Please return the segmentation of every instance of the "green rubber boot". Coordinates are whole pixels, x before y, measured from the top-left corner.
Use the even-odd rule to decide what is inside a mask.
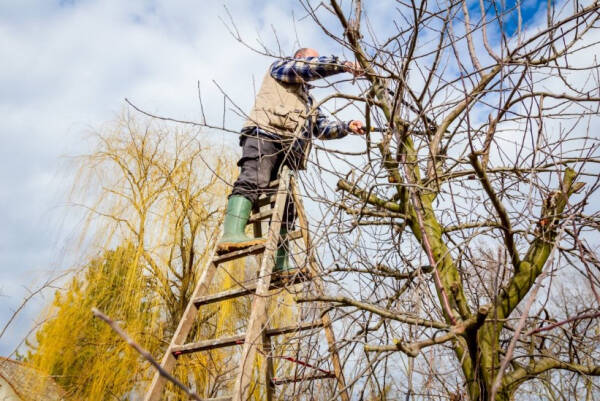
[[[289,262],[289,250],[288,252],[289,245],[288,241],[284,240],[281,244],[277,250],[275,260],[275,265],[273,271],[276,272],[281,272],[293,269],[293,268]],[[281,237],[287,234],[287,229],[283,227],[280,230]]]
[[[252,202],[248,199],[242,196],[234,195],[229,198],[227,208],[224,224],[224,230],[223,235],[217,246],[217,253],[226,253],[256,245],[266,242],[264,238],[254,238],[248,237],[245,233],[245,229],[252,207]]]

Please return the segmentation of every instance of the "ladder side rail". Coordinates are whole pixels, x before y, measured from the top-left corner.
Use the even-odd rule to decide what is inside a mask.
[[[273,392],[274,384],[273,386],[274,368],[273,361],[271,356],[273,349],[270,337],[263,332],[262,337],[262,349],[264,356],[264,363],[263,361],[261,376],[264,381],[265,401],[273,401]]]
[[[263,331],[262,338],[262,349],[264,357],[264,362],[262,366],[261,376],[264,381],[265,401],[273,401],[273,388],[272,381],[274,374],[273,362],[271,357],[272,351],[272,345],[270,337]],[[270,203],[260,206],[257,214],[261,216],[272,216],[274,211]],[[263,233],[263,221],[258,220],[253,222],[253,232],[255,237],[262,237]],[[263,255],[258,253],[255,258],[258,266],[262,266]],[[268,193],[266,196],[271,197]],[[264,209],[268,208],[268,212]]]
[[[216,244],[213,249],[212,256],[208,261],[203,273],[195,288],[171,341],[161,361],[161,367],[171,374],[176,362],[176,358],[173,354],[172,349],[177,346],[182,345],[186,339],[196,318],[198,310],[193,300],[202,294],[208,292],[208,289],[214,277],[217,267],[212,261],[216,252]],[[157,371],[154,375],[150,386],[145,396],[144,401],[159,401],[165,384],[166,379]]]
[[[306,254],[306,258],[316,289],[318,295],[324,295],[324,286],[315,261],[310,244],[310,236],[307,218],[295,179],[292,177],[290,185],[293,199],[298,217],[300,229],[302,234],[303,244],[302,249]],[[350,401],[341,363],[336,345],[335,335],[333,331],[331,318],[329,313],[324,313],[321,318],[331,357],[337,382],[339,387],[340,395],[342,401]]]
[[[273,213],[262,260],[256,294],[254,298],[241,357],[239,371],[234,386],[233,401],[246,401],[250,398],[252,382],[252,368],[256,358],[257,346],[262,344],[264,327],[267,311],[267,300],[272,272],[275,261],[275,254],[280,236],[280,229],[286,200],[289,192],[290,172],[288,167],[284,166],[280,179]]]

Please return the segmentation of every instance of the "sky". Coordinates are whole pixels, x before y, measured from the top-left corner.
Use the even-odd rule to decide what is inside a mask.
[[[77,230],[77,221],[69,220],[65,193],[72,175],[68,168],[68,157],[89,151],[89,133],[116,117],[125,107],[125,97],[146,111],[180,119],[200,120],[197,86],[200,82],[209,120],[220,122],[223,97],[212,81],[220,85],[242,110],[248,110],[253,100],[253,80],[258,83],[272,59],[251,50],[248,45],[260,48],[260,42],[276,52],[279,45],[283,54],[291,54],[297,47],[316,47],[324,54],[344,54],[339,45],[322,33],[295,0],[273,1],[128,0],[0,0],[0,154],[0,332],[26,296],[49,278],[69,267],[64,250],[64,239]],[[34,297],[0,338],[0,355],[9,355],[33,326],[43,306],[52,299],[52,290]],[[370,6],[374,29],[384,29],[377,23],[388,11],[373,1]],[[534,17],[540,1],[523,1],[526,21]],[[237,136],[211,133],[221,136],[210,139],[236,148]],[[246,43],[240,43],[229,31],[231,25],[229,14]],[[236,121],[230,113],[228,121]]]

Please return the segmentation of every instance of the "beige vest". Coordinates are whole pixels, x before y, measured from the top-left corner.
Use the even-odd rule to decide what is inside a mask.
[[[308,95],[304,90],[302,84],[289,84],[278,81],[271,76],[270,71],[268,71],[264,78],[260,89],[256,97],[254,106],[253,106],[243,127],[257,127],[263,130],[283,136],[299,136],[305,124],[309,110],[308,105]]]

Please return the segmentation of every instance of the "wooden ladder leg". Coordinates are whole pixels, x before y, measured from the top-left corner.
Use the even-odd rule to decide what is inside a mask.
[[[262,340],[262,350],[264,357],[261,376],[264,383],[265,401],[272,401],[273,397],[273,389],[272,380],[274,375],[273,362],[271,357],[272,351],[272,345],[270,337],[265,335],[263,331]],[[262,221],[257,221],[253,223],[253,232],[255,237],[262,237],[263,233],[262,225]],[[261,266],[263,258],[262,254],[256,255],[257,266]],[[266,205],[261,209],[271,208],[271,205]],[[262,210],[258,210],[259,214]]]
[[[304,252],[306,252],[307,260],[312,278],[316,288],[317,295],[324,295],[323,285],[314,257],[311,252],[310,241],[310,237],[308,229],[308,223],[302,201],[299,194],[296,182],[292,177],[290,185],[292,195],[298,217],[298,222],[302,235]],[[323,327],[328,344],[328,348],[331,358],[342,401],[350,401],[341,363],[337,349],[335,337],[332,327],[332,322],[328,312],[322,315]]]
[[[256,293],[253,300],[251,312],[241,356],[239,371],[235,383],[232,401],[246,401],[250,399],[251,391],[253,366],[256,358],[257,347],[263,343],[263,334],[267,311],[267,300],[271,277],[275,261],[275,254],[280,236],[280,230],[286,198],[289,192],[290,172],[286,165],[281,174],[273,213],[260,270]]]
[[[215,274],[217,267],[212,261],[215,253],[213,252],[212,256],[202,275],[184,312],[177,328],[161,362],[161,366],[169,373],[173,370],[176,360],[172,350],[174,346],[182,345],[185,341],[197,316],[198,310],[192,300],[198,297],[202,294],[206,294]],[[159,401],[165,384],[165,380],[157,371],[154,376],[148,391],[145,396],[144,401]]]
[[[272,354],[272,345],[270,337],[263,334],[262,344],[264,357],[261,376],[264,381],[265,385],[265,401],[273,401],[273,387],[272,381],[274,374],[273,361],[271,356]]]

